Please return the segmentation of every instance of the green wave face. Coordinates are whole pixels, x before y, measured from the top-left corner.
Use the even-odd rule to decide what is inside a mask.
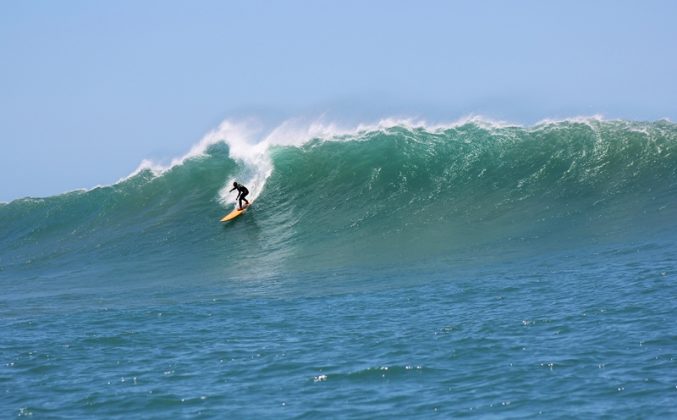
[[[385,263],[417,258],[451,256],[481,251],[492,254],[521,248],[530,253],[540,249],[619,239],[628,235],[652,234],[674,226],[674,194],[677,168],[675,127],[668,123],[646,124],[592,121],[583,123],[565,122],[530,128],[485,128],[471,124],[440,132],[399,129],[369,134],[349,142],[315,142],[300,148],[287,148],[274,150],[276,169],[265,188],[276,193],[266,197],[282,209],[295,233],[291,236],[309,253],[331,243],[319,256],[334,261],[379,260]]]
[[[217,222],[229,209],[219,203],[219,191],[230,181],[253,169],[231,159],[225,142],[211,146],[203,156],[190,159],[156,177],[148,170],[112,186],[40,199],[22,199],[0,206],[0,275],[13,277],[86,274],[89,279],[106,278],[118,269],[121,276],[155,270],[168,277],[181,275],[226,276],[262,276],[298,270],[336,270],[355,265],[392,267],[417,261],[480,262],[493,258],[509,258],[624,241],[669,238],[676,228],[677,156],[677,126],[668,122],[589,121],[548,123],[533,127],[494,127],[473,123],[436,131],[398,127],[329,140],[315,140],[298,147],[276,147],[269,150],[273,170],[250,212],[226,226]]]

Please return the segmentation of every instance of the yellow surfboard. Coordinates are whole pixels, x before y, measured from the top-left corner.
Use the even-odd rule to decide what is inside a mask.
[[[232,220],[245,213],[250,206],[252,204],[245,204],[242,209],[243,210],[238,210],[237,207],[230,213],[223,217],[220,221],[222,222],[226,222]]]

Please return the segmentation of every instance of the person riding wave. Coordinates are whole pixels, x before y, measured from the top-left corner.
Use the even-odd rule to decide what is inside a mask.
[[[238,210],[243,210],[242,202],[243,200],[246,202],[247,206],[250,204],[249,202],[245,197],[249,194],[249,190],[243,185],[236,182],[233,182],[233,188],[228,192],[231,192],[236,189],[238,190],[238,195],[236,199],[237,202],[238,200],[239,206]]]

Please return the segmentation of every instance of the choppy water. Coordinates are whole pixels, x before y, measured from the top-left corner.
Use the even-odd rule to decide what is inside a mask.
[[[570,416],[669,417],[677,415],[677,245],[677,128],[670,122],[643,123],[589,119],[547,123],[532,127],[503,127],[476,121],[438,129],[395,126],[268,148],[246,156],[233,142],[212,142],[202,151],[159,172],[145,169],[112,186],[38,199],[21,199],[0,206],[0,411],[3,417],[30,415],[53,417],[108,416],[304,417],[480,416]],[[223,190],[234,178],[251,186],[256,201],[249,213],[224,226],[217,220],[228,211]]]

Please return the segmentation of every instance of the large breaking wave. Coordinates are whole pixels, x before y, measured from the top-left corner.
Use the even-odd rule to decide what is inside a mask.
[[[145,161],[136,172],[113,185],[44,198],[27,198],[0,205],[0,275],[13,278],[80,276],[90,279],[141,275],[261,276],[300,270],[338,270],[352,266],[393,266],[419,261],[445,261],[452,265],[491,258],[514,258],[561,250],[632,241],[670,240],[677,226],[677,126],[669,121],[635,122],[591,118],[546,122],[529,127],[496,124],[477,119],[436,127],[397,120],[342,131],[331,125],[309,125],[301,131],[285,125],[260,137],[229,121],[210,134],[187,155],[163,167]],[[235,178],[249,186],[256,201],[246,216],[224,226],[217,220],[232,207],[227,189]]]

